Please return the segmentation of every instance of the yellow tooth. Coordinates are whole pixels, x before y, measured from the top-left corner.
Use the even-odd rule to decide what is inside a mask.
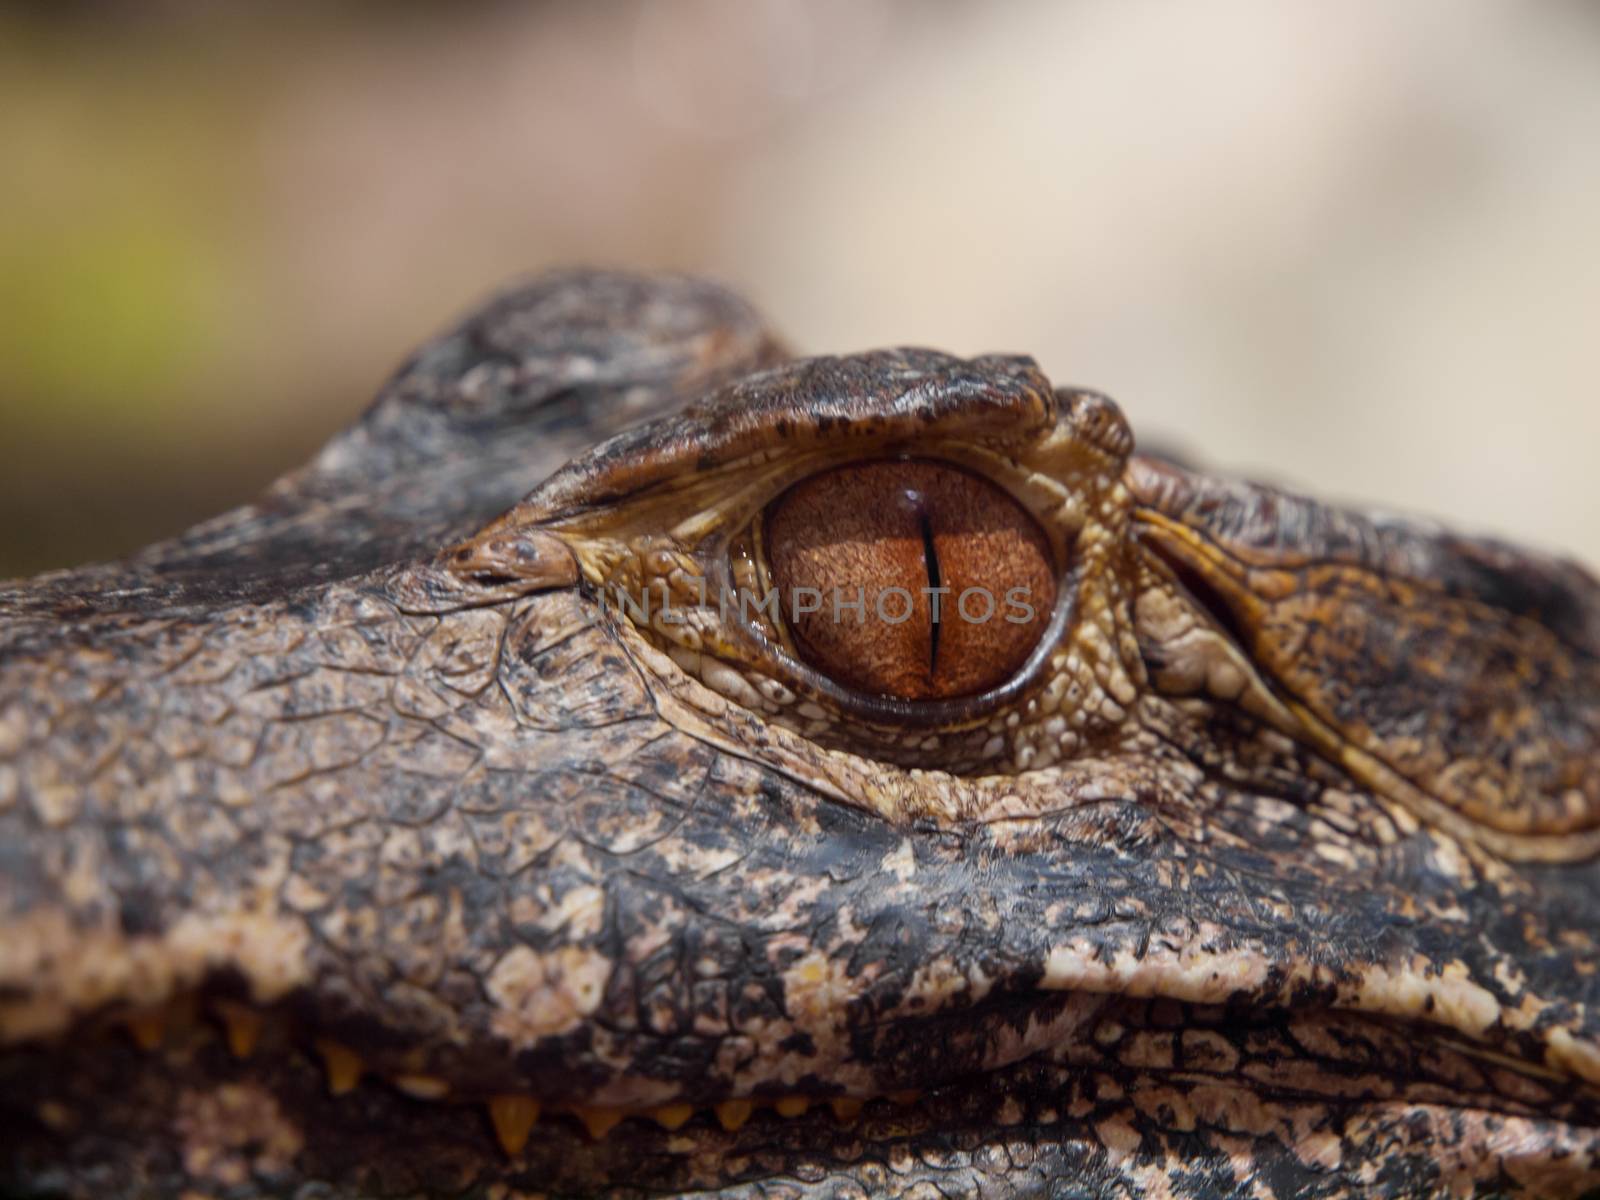
[[[854,1121],[860,1114],[863,1108],[863,1100],[851,1097],[833,1097],[829,1102],[833,1115],[838,1121],[845,1122]]]
[[[694,1110],[692,1106],[685,1104],[677,1104],[658,1107],[652,1110],[650,1114],[656,1122],[669,1131],[677,1130],[691,1118]]]
[[[489,1111],[499,1143],[508,1157],[515,1157],[521,1153],[540,1114],[540,1102],[530,1096],[518,1094],[500,1094],[489,1100]]]
[[[253,1053],[259,1041],[264,1022],[260,1013],[245,1005],[226,1000],[217,1000],[215,1008],[224,1025],[227,1043],[233,1056],[238,1059],[248,1059]]]
[[[922,1098],[923,1092],[919,1089],[907,1089],[887,1094],[889,1099],[898,1105],[907,1106],[915,1104]]]
[[[715,1113],[723,1128],[730,1132],[736,1131],[748,1121],[754,1109],[754,1103],[748,1099],[737,1099],[720,1102],[714,1106]]]
[[[601,1139],[627,1115],[626,1111],[620,1108],[602,1107],[582,1107],[574,1110],[587,1129],[591,1137],[597,1140]]]
[[[324,1060],[330,1094],[336,1096],[346,1094],[356,1086],[362,1076],[364,1068],[360,1058],[352,1050],[337,1042],[325,1038],[315,1040],[315,1047]]]
[[[808,1110],[810,1103],[809,1098],[802,1096],[787,1096],[777,1100],[774,1104],[774,1108],[778,1115],[785,1118],[794,1118],[804,1115]]]
[[[450,1087],[447,1081],[438,1077],[425,1074],[406,1074],[394,1077],[393,1082],[398,1089],[415,1098],[423,1100],[438,1100],[448,1095]]]
[[[146,1051],[153,1051],[159,1048],[164,1040],[166,1023],[165,1014],[159,1007],[137,1011],[125,1019],[127,1027],[140,1048]]]

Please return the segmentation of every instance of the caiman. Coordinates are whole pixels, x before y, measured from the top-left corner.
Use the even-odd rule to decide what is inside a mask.
[[[513,1197],[527,1195],[1242,1197],[1582,1196],[1600,1189],[1600,588],[1578,565],[1415,520],[1342,508],[1137,453],[1124,415],[1102,394],[1053,384],[1025,356],[958,358],[919,348],[797,359],[735,295],[690,278],[566,271],[513,288],[415,354],[352,427],[252,503],[121,561],[0,586],[0,1190],[9,1197]]]

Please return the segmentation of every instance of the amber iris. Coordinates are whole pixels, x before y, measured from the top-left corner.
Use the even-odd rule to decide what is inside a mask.
[[[836,682],[861,692],[912,700],[935,700],[981,694],[1007,681],[1023,664],[1048,624],[1056,597],[1056,573],[1048,543],[1036,522],[1010,494],[975,473],[943,462],[907,459],[858,463],[823,471],[791,487],[768,508],[765,531],[766,554],[779,609],[803,660]]]

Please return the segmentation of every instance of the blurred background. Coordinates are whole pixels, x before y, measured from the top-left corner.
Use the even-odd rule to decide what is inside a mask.
[[[679,268],[713,274],[747,292],[804,351],[839,351],[897,342],[1034,353],[1056,379],[1110,391],[1140,433],[1211,464],[1341,497],[1430,513],[1600,562],[1600,388],[1600,6],[1588,2],[1220,0],[1201,5],[1040,0],[648,0],[642,4],[47,2],[0,10],[0,576],[118,554],[248,497],[353,417],[409,349],[509,277],[553,263]]]

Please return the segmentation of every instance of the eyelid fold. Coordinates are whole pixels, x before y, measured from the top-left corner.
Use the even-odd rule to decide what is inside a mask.
[[[1115,574],[1104,569],[1123,552],[1121,468],[1133,441],[1115,404],[1093,393],[1051,387],[1030,360],[1008,356],[963,360],[929,351],[903,350],[785,364],[727,387],[678,415],[634,429],[563,469],[475,539],[478,543],[531,531],[561,540],[578,565],[579,586],[626,638],[637,636],[663,654],[650,669],[688,675],[761,719],[791,728],[816,745],[844,747],[878,759],[962,771],[1049,764],[1116,719],[1114,706],[1069,713],[1071,696],[1103,693],[1106,673],[1135,653],[1120,622]],[[1036,639],[1007,647],[999,669],[907,695],[830,672],[780,624],[745,619],[737,605],[719,609],[717,596],[735,592],[764,551],[758,532],[773,501],[806,479],[869,461],[933,459],[952,472],[980,479],[1026,514],[1017,524],[1036,525],[1053,605],[1039,604]],[[671,615],[638,608],[645,595],[672,602]],[[1089,612],[1088,653],[1070,646]],[[931,525],[924,534],[937,553],[941,536]]]
[[[1055,427],[1062,402],[1030,357],[990,356],[967,360],[929,350],[902,349],[849,356],[796,360],[744,378],[674,415],[627,430],[556,472],[502,520],[526,524],[577,520],[602,508],[740,460],[799,455],[851,446],[946,439],[996,445],[1025,445]]]

